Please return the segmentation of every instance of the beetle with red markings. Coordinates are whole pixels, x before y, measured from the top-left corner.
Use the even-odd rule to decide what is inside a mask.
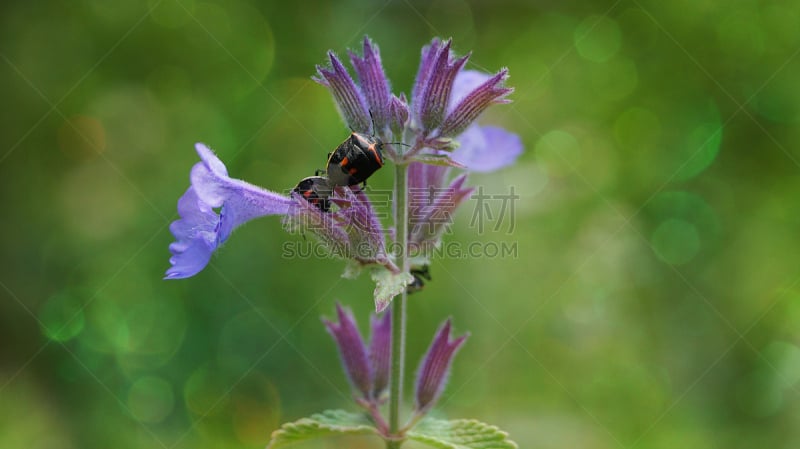
[[[324,212],[330,211],[330,196],[332,192],[332,187],[327,178],[320,176],[311,176],[301,180],[293,190],[293,192],[297,193],[310,203],[317,207]]]
[[[352,132],[350,136],[329,155],[326,168],[327,176],[331,186],[350,186],[365,183],[372,174],[383,166],[384,162],[381,150],[384,144],[382,140],[376,136],[356,132]]]

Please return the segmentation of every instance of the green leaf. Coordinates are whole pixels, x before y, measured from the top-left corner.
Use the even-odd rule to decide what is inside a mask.
[[[508,434],[491,425],[471,419],[445,420],[426,418],[406,434],[408,438],[441,449],[514,449],[518,448],[517,444],[507,438]]]
[[[412,161],[420,162],[431,165],[446,166],[458,168],[466,168],[466,166],[449,158],[449,155],[434,155],[425,154],[421,155],[413,156]]]
[[[327,410],[320,413],[289,423],[283,424],[280,429],[273,432],[269,443],[266,449],[275,449],[306,440],[330,436],[345,435],[379,435],[377,430],[364,414],[352,413],[342,410]]]
[[[380,313],[390,304],[392,299],[403,292],[410,283],[414,280],[413,276],[408,273],[394,273],[382,267],[372,269],[372,278],[376,285],[374,292],[374,299],[376,312]]]

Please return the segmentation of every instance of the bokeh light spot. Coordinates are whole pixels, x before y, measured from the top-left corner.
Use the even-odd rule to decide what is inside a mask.
[[[42,330],[45,336],[52,340],[62,342],[70,340],[80,334],[84,327],[85,323],[85,318],[83,312],[83,308],[79,296],[70,291],[62,291],[48,299],[39,311],[38,316]]]
[[[800,62],[792,61],[770,78],[770,82],[766,84],[759,90],[752,93],[756,95],[754,104],[759,114],[770,120],[780,123],[796,123],[800,121],[800,91],[797,87],[797,81],[800,77]]]
[[[157,298],[152,298],[127,305],[125,312],[125,327],[129,330],[125,348],[118,348],[117,357],[120,364],[128,373],[143,369],[151,369],[161,366],[171,359],[182,343],[186,328],[186,319],[184,309],[180,302]]]
[[[100,158],[86,163],[65,174],[59,189],[62,219],[77,236],[94,241],[109,239],[117,235],[135,222],[135,215],[138,208],[132,197],[131,187],[118,177],[110,175],[108,164]]]
[[[220,333],[218,351],[218,360],[221,365],[243,372],[250,368],[254,360],[258,359],[264,351],[260,346],[251,344],[254,339],[264,342],[275,341],[279,336],[267,323],[264,317],[270,316],[270,312],[263,309],[254,309],[247,312],[239,314],[229,320],[222,328]]]
[[[114,353],[127,347],[130,334],[125,317],[125,311],[109,297],[101,296],[93,299],[91,303],[86,310],[86,328],[79,339],[96,352]]]
[[[267,378],[256,372],[252,372],[239,382],[232,393],[231,406],[233,410],[233,429],[238,439],[244,444],[257,446],[263,443],[264,437],[264,429],[275,429],[279,424],[281,410],[279,396],[276,388]]]
[[[580,150],[578,141],[573,135],[565,131],[559,130],[553,130],[542,136],[535,145],[535,152],[537,160],[549,175],[563,175],[573,171],[573,167],[579,165]]]
[[[783,388],[793,388],[800,380],[800,347],[790,343],[779,341],[774,341],[769,344],[762,353],[769,363],[769,365],[775,372],[776,382]]]
[[[698,253],[700,246],[700,238],[694,225],[685,221],[677,219],[668,219],[661,223],[653,233],[651,240],[656,255],[663,261],[669,264],[676,265],[680,265],[688,262]]]
[[[654,113],[647,109],[639,107],[632,107],[621,114],[615,122],[614,127],[615,138],[620,145],[631,149],[636,148],[649,147],[657,143],[661,134],[661,123],[658,117]]]
[[[760,56],[764,53],[765,47],[764,37],[757,20],[753,20],[753,14],[745,11],[737,11],[718,23],[716,28],[717,38],[720,44],[720,48],[730,56],[734,57],[738,68],[745,63],[757,61]]]
[[[647,205],[646,210],[656,225],[651,234],[651,243],[657,256],[666,263],[677,265],[689,262],[704,247],[711,244],[719,236],[719,225],[716,215],[703,198],[690,192],[674,191],[676,192],[664,192],[658,195]]]
[[[690,157],[679,169],[676,175],[676,179],[681,180],[687,180],[703,172],[716,158],[718,154],[722,140],[723,129],[720,123],[701,123],[687,137],[686,146],[692,151]]]
[[[615,21],[604,16],[592,15],[582,21],[576,28],[573,35],[574,44],[579,54],[584,58],[591,61],[600,63],[605,62],[612,58],[619,51],[621,44],[621,33],[619,27]]]
[[[130,389],[128,394],[127,405],[133,417],[139,421],[149,423],[157,423],[162,421],[172,412],[174,405],[174,396],[172,387],[168,382],[160,378],[151,376],[141,378],[134,382]]]
[[[736,398],[741,410],[750,415],[758,417],[767,417],[775,414],[784,405],[783,394],[781,390],[773,380],[774,377],[769,370],[761,367],[739,380],[736,389]]]
[[[208,367],[201,367],[194,371],[184,385],[183,392],[185,402],[188,409],[195,414],[201,416],[207,416],[220,413],[224,410],[228,402],[228,390],[219,377],[214,375]]]
[[[79,115],[71,117],[64,122],[58,131],[58,138],[59,148],[66,154],[77,159],[90,158],[95,156],[105,151],[106,147],[106,137],[104,128],[100,121],[92,117]]]
[[[596,67],[596,69],[591,71],[590,85],[595,93],[600,96],[605,100],[619,100],[634,92],[638,84],[638,71],[636,65],[631,59],[622,57]],[[603,101],[602,104],[607,104],[607,101]]]

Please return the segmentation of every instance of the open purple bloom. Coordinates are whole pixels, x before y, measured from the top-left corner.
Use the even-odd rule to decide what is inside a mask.
[[[468,334],[463,335],[453,340],[450,339],[451,325],[449,318],[439,329],[420,365],[417,373],[416,388],[416,403],[415,408],[418,413],[426,413],[438,400],[445,386],[453,358],[455,354],[467,338]]]
[[[339,324],[326,319],[322,320],[328,331],[335,339],[345,371],[352,386],[366,399],[372,398],[372,370],[369,360],[366,347],[359,332],[354,318],[351,311],[344,309],[338,302],[336,307]]]
[[[207,146],[199,142],[195,147],[201,159],[191,170],[191,186],[178,202],[178,211],[181,217],[170,225],[170,229],[177,240],[169,246],[172,254],[170,261],[172,266],[167,270],[165,279],[175,279],[193,276],[206,266],[213,252],[225,242],[235,228],[253,219],[267,215],[280,215],[287,214],[293,201],[286,197],[239,180],[228,177],[226,167]],[[218,215],[214,208],[221,208]]]

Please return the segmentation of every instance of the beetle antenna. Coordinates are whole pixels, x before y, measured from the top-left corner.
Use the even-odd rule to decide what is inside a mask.
[[[370,108],[369,113],[371,119],[372,127],[372,136],[375,136],[376,134],[377,129],[372,111]]]

